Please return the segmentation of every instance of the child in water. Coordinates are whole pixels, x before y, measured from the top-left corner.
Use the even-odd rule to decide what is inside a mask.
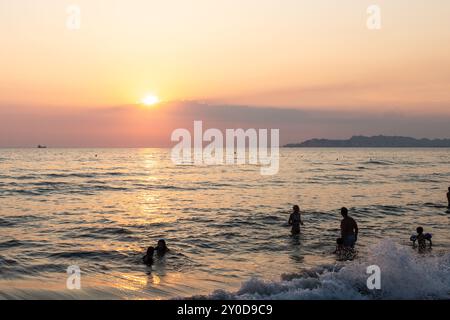
[[[300,225],[304,226],[303,225],[303,221],[301,219],[300,209],[298,205],[294,205],[293,208],[293,214],[292,212],[289,218],[288,223],[288,224],[292,226],[292,231],[291,229],[292,234],[299,234],[300,232]]]
[[[147,252],[145,256],[143,257],[143,261],[147,266],[151,266],[153,263],[153,259],[154,251],[155,251],[154,247],[150,246],[147,250]]]
[[[415,230],[417,231],[417,235],[410,236],[412,237],[410,239],[413,243],[414,248],[416,244],[416,240],[418,242],[418,246],[419,250],[427,249],[426,248],[426,241],[429,241],[429,246],[431,249],[432,245],[432,240],[431,242],[432,235],[428,233],[426,234],[423,233],[424,231],[425,230],[421,227],[419,227]]]

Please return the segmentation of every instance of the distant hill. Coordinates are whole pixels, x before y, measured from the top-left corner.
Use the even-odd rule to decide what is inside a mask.
[[[297,148],[326,148],[330,147],[335,148],[358,148],[362,147],[379,148],[398,148],[407,147],[430,148],[434,147],[439,148],[446,148],[450,147],[450,139],[417,139],[409,137],[393,136],[386,136],[380,135],[371,137],[363,136],[354,136],[350,139],[344,140],[314,139],[309,140],[299,143],[288,144],[284,147]]]

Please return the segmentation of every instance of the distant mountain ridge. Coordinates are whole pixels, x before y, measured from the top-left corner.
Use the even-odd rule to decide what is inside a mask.
[[[409,137],[395,136],[387,136],[379,135],[377,136],[354,136],[349,139],[345,140],[315,139],[308,140],[301,143],[294,143],[285,145],[285,147],[294,148],[327,148],[331,147],[336,148],[362,148],[366,147],[377,148],[387,148],[391,147],[399,148],[406,147],[435,148],[446,148],[450,147],[450,139],[426,139],[428,138],[418,139]]]

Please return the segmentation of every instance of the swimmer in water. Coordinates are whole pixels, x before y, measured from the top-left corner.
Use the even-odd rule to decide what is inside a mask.
[[[145,256],[143,257],[143,261],[147,266],[151,266],[153,263],[153,259],[154,251],[155,251],[154,247],[150,246],[147,250],[147,252]]]
[[[170,251],[168,248],[164,239],[160,239],[158,242],[156,249],[157,254],[159,257],[163,257],[166,253]]]
[[[419,227],[415,230],[417,231],[417,235],[413,235],[411,238],[411,241],[413,241],[413,245],[415,248],[415,243],[417,240],[419,250],[423,250],[427,248],[426,241],[430,242],[429,243],[429,247],[431,248],[432,247],[432,243],[431,238],[432,238],[431,234],[424,234],[424,229],[421,227]]]
[[[294,205],[293,208],[293,214],[292,212],[289,218],[288,223],[288,224],[292,226],[292,231],[291,229],[292,234],[299,234],[300,232],[300,225],[304,225],[302,219],[301,221],[301,216],[300,209],[298,205]]]

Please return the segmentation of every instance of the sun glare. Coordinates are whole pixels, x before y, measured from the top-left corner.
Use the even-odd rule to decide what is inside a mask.
[[[148,95],[142,99],[142,103],[147,106],[152,106],[160,102],[159,98],[155,95]]]

